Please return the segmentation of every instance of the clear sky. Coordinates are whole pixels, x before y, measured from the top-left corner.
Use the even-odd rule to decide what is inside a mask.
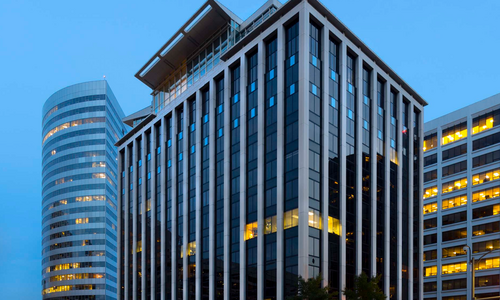
[[[150,101],[150,89],[133,76],[146,62],[202,4],[202,0],[90,1],[70,1],[0,0],[0,255],[0,291],[2,299],[40,299],[41,291],[41,111],[43,103],[52,93],[71,84],[100,79],[105,75],[125,113],[130,114],[148,105]],[[367,0],[333,1],[324,0],[325,5],[428,102],[424,119],[429,120],[500,92],[500,27],[499,22],[500,0],[464,1],[406,0]],[[219,0],[244,20],[266,0],[249,1]]]

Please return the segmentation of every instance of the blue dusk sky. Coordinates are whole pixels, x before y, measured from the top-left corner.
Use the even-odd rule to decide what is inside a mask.
[[[126,115],[149,105],[151,90],[133,76],[139,69],[155,53],[202,4],[202,0],[173,1],[169,0],[126,1],[0,0],[0,7],[0,189],[0,290],[2,299],[41,299],[41,111],[43,103],[52,93],[71,84],[100,79],[105,75]],[[500,92],[500,27],[498,20],[500,0],[467,1],[402,0],[372,0],[324,1],[325,5],[367,45],[429,103],[425,110],[425,120],[429,120]],[[266,0],[250,1],[220,0],[225,5],[244,20]]]

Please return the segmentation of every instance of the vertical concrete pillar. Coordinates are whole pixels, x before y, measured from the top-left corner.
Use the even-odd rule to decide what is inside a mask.
[[[166,118],[162,118],[161,127],[161,131],[163,139],[161,143],[162,150],[161,155],[161,180],[161,192],[160,196],[161,206],[161,235],[160,239],[161,255],[160,257],[161,261],[160,269],[161,275],[161,300],[165,300],[166,294],[166,261],[171,258],[166,257],[166,243],[165,239],[166,235],[166,213],[167,208],[166,203],[166,174],[167,170],[166,165],[166,156],[167,148],[165,143],[167,139],[166,130],[167,126],[166,122]]]
[[[172,176],[171,194],[172,196],[172,207],[171,211],[172,213],[171,220],[172,218],[171,226],[172,230],[171,237],[171,275],[171,300],[177,300],[177,265],[176,261],[177,255],[177,164],[178,166],[177,147],[178,143],[177,124],[178,113],[176,108],[173,108],[172,113],[172,145],[171,149],[172,153],[172,170],[171,168]]]
[[[182,131],[183,131],[183,140],[184,145],[183,150],[183,190],[183,244],[182,250],[183,264],[183,299],[188,299],[188,263],[187,248],[189,235],[189,231],[188,227],[189,223],[189,124],[191,120],[189,118],[189,104],[190,100],[186,99],[183,104],[184,108],[184,119]]]
[[[140,187],[140,191],[142,200],[142,202],[139,208],[140,212],[141,212],[140,216],[142,225],[141,228],[141,276],[139,284],[141,285],[141,299],[146,300],[146,250],[148,246],[146,240],[147,242],[146,229],[147,225],[146,220],[146,204],[147,200],[146,198],[147,176],[146,169],[147,165],[147,161],[146,150],[147,152],[146,135],[144,131],[143,131],[141,140],[142,148],[143,149],[141,154],[142,156],[138,158],[143,161],[143,165],[141,171],[142,183]]]
[[[209,191],[209,300],[214,300],[215,276],[215,200],[215,161],[216,157],[215,152],[215,114],[216,88],[214,79],[211,79],[209,85],[209,151],[209,176],[210,180]]]
[[[246,299],[246,245],[244,237],[246,222],[246,176],[247,166],[246,161],[247,153],[247,59],[246,54],[242,54],[240,60],[241,64],[240,71],[240,131],[240,206],[240,299]]]
[[[385,132],[384,136],[385,148],[385,154],[386,158],[384,162],[385,162],[385,199],[385,227],[384,238],[385,242],[384,265],[384,293],[389,297],[390,281],[390,212],[390,144],[390,121],[391,117],[390,106],[390,83],[386,82],[384,86],[384,92],[385,124]]]
[[[396,131],[397,139],[397,155],[398,159],[397,176],[397,245],[397,299],[402,299],[402,238],[403,234],[402,229],[402,220],[403,182],[402,174],[403,168],[402,168],[404,159],[403,150],[403,137],[402,133],[403,125],[402,119],[403,121],[403,99],[402,94],[400,91],[397,95],[397,133]],[[409,235],[406,232],[405,235]]]
[[[370,134],[371,140],[370,147],[371,181],[371,188],[370,192],[371,198],[371,245],[372,245],[370,262],[372,274],[366,274],[369,276],[376,276],[377,274],[376,266],[377,236],[377,150],[378,144],[377,140],[378,122],[377,112],[378,108],[377,101],[377,74],[376,70],[371,70],[370,85],[371,88],[370,93],[371,102],[370,111]]]
[[[202,164],[202,160],[201,137],[202,103],[201,90],[196,90],[196,121],[195,125],[196,129],[196,141],[195,145],[196,157],[196,176],[195,174],[196,182],[196,231],[196,255],[195,259],[196,263],[195,276],[195,283],[196,289],[195,296],[196,300],[201,299],[201,278],[202,256],[202,225],[201,221],[202,209],[202,178],[201,174]]]
[[[132,182],[133,188],[132,192],[133,194],[133,242],[132,251],[131,255],[133,256],[133,265],[132,282],[133,286],[132,290],[133,294],[131,298],[134,300],[137,300],[137,287],[138,283],[137,272],[137,257],[136,253],[137,249],[137,222],[138,218],[137,209],[137,197],[139,192],[138,189],[139,187],[136,181],[137,175],[138,145],[137,147],[138,140],[134,140],[133,149],[133,157],[132,161],[133,171],[132,178],[133,178]]]
[[[230,97],[231,91],[231,81],[230,68],[226,67],[224,70],[224,277],[224,300],[230,300],[230,259],[231,261],[230,253],[231,249],[230,244],[231,222],[231,217],[230,219],[231,212],[230,208],[231,204],[231,161],[230,163],[231,155],[231,101]]]
[[[357,57],[355,65],[355,101],[356,105],[355,120],[355,129],[356,133],[355,142],[355,149],[356,171],[355,177],[356,183],[355,195],[356,203],[356,231],[355,235],[356,239],[355,243],[356,247],[356,263],[355,265],[356,275],[360,275],[362,270],[362,234],[363,236],[362,227],[362,204],[363,206],[362,197],[362,178],[363,174],[362,169],[362,158],[363,148],[362,144],[363,112],[363,62],[360,56]]]

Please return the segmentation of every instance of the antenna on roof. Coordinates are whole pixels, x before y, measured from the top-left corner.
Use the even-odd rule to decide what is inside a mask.
[[[106,80],[106,75],[103,75],[103,80]]]

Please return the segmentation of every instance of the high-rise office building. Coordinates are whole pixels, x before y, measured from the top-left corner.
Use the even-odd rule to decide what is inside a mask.
[[[137,73],[136,77],[152,89],[151,108],[127,118],[136,125],[118,144],[120,177],[118,257],[119,299],[283,299],[297,293],[297,276],[308,278],[322,274],[324,282],[336,291],[352,286],[355,274],[382,275],[381,286],[390,299],[421,299],[421,233],[423,112],[425,101],[318,1],[269,1],[246,20],[241,20],[217,1],[208,0]]]
[[[42,112],[42,299],[61,299],[68,300],[91,299],[116,299],[117,287],[116,283],[117,273],[117,178],[118,170],[116,142],[123,136],[127,128],[121,121],[124,115],[114,95],[106,81],[94,81],[73,85],[57,91],[45,102]]]
[[[433,120],[425,123],[424,154],[424,191],[423,195],[424,233],[424,291],[425,299],[462,300],[472,300],[472,289],[470,253],[476,260],[485,255],[483,259],[475,262],[475,287],[476,297],[488,297],[499,296],[500,286],[500,130],[500,94],[493,96]]]

